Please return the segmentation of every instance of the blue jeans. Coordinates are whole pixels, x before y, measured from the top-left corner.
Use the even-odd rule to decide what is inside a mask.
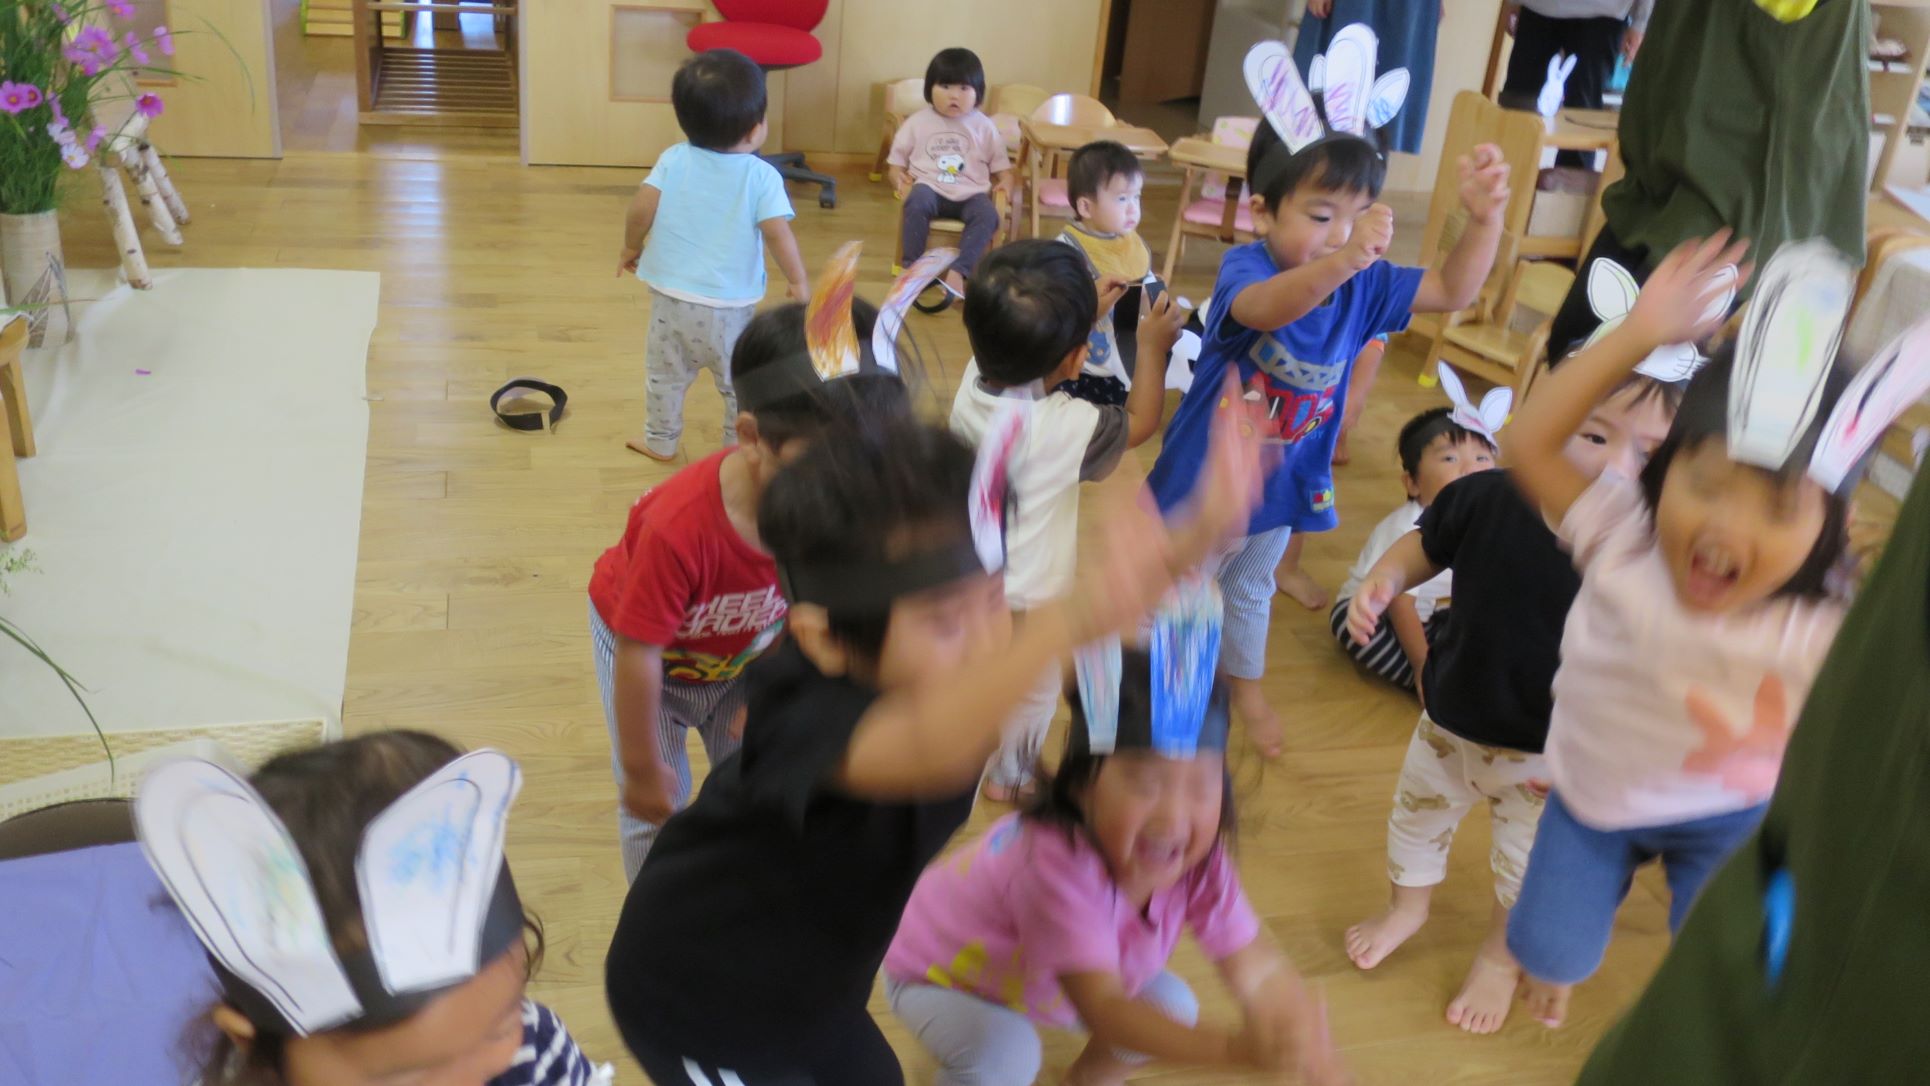
[[[1678,931],[1703,883],[1753,833],[1766,811],[1766,804],[1693,821],[1617,831],[1596,830],[1580,823],[1552,793],[1544,809],[1518,899],[1508,920],[1507,947],[1530,976],[1555,984],[1577,984],[1598,969],[1608,944],[1615,912],[1628,893],[1635,870],[1652,859],[1660,859],[1670,891],[1670,929]]]

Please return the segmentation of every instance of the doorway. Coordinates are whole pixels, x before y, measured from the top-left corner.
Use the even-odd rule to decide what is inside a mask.
[[[1198,133],[1199,99],[1205,82],[1208,50],[1218,6],[1215,0],[1111,0],[1099,54],[1097,97],[1118,115],[1131,117],[1134,123],[1151,128],[1167,141]]]

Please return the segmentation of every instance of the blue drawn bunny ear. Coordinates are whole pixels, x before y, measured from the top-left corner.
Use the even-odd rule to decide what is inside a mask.
[[[1081,715],[1085,723],[1090,751],[1095,754],[1110,754],[1116,749],[1119,720],[1120,687],[1123,677],[1123,650],[1118,637],[1109,637],[1083,647],[1075,653],[1075,676],[1080,698]]]
[[[1168,757],[1190,758],[1200,749],[1224,749],[1226,723],[1223,713],[1214,713],[1211,694],[1217,675],[1223,620],[1223,602],[1214,581],[1202,576],[1183,580],[1153,618],[1149,644],[1151,695],[1151,745],[1155,752]]]
[[[1405,68],[1398,68],[1381,75],[1374,84],[1367,111],[1367,121],[1369,129],[1378,129],[1385,126],[1398,114],[1410,89],[1410,76]]]
[[[503,850],[509,809],[521,786],[519,766],[503,753],[485,748],[455,758],[400,797],[367,825],[357,860],[357,877],[370,949],[385,988],[392,993],[416,992],[466,979],[481,967],[483,927],[503,865]]]

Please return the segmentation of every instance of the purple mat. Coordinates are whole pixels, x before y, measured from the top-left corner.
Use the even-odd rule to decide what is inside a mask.
[[[0,1082],[13,1086],[73,1086],[84,1082],[170,1086],[193,1082],[198,1072],[185,1032],[190,1022],[201,1021],[218,996],[215,981],[201,946],[134,843],[95,847],[0,863]]]

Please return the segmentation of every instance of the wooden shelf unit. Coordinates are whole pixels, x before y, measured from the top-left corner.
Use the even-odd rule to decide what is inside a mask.
[[[1893,70],[1893,64],[1873,64],[1869,76],[1873,130],[1881,119],[1880,134],[1883,144],[1871,188],[1879,193],[1888,187],[1889,174],[1910,127],[1911,116],[1930,56],[1930,0],[1872,0],[1871,9],[1879,37],[1902,41],[1907,51],[1900,70]]]

